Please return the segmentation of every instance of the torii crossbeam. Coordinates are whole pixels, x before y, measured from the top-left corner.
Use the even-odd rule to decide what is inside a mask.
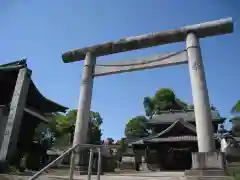
[[[227,19],[222,19],[214,21],[208,22],[187,26],[182,27],[177,29],[170,30],[162,32],[158,32],[125,38],[116,41],[112,41],[92,46],[74,50],[63,53],[62,58],[65,63],[68,63],[85,59],[86,54],[89,52],[93,53],[96,57],[111,54],[129,51],[138,49],[145,48],[172,43],[186,41],[186,35],[190,32],[194,32],[197,37],[200,38],[230,33],[234,32],[233,31],[233,27],[232,18],[225,18]]]

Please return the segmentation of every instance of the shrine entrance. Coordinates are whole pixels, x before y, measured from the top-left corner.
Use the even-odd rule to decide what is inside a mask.
[[[198,151],[197,146],[197,142],[176,142],[174,143],[166,143],[165,154],[166,155],[162,157],[166,157],[163,162],[165,162],[164,163],[163,167],[167,170],[184,170],[191,169],[192,165],[192,159],[191,154],[192,152],[196,152]]]
[[[191,169],[192,163],[191,153],[196,151],[186,150],[175,149],[175,150],[171,152],[166,150],[156,150],[156,153],[154,154],[149,155],[146,159],[147,166],[149,171],[167,171],[172,170],[170,171],[186,170]]]
[[[205,153],[215,151],[215,146],[213,138],[213,130],[211,122],[210,106],[208,92],[206,82],[205,75],[200,46],[199,39],[211,36],[232,33],[233,31],[233,24],[231,18],[227,18],[209,22],[183,27],[176,29],[163,32],[159,32],[121,39],[118,41],[113,41],[67,52],[62,55],[62,58],[65,63],[68,63],[85,59],[82,80],[77,118],[74,137],[73,146],[80,144],[84,144],[86,142],[92,95],[93,83],[94,77],[106,75],[115,74],[153,68],[169,66],[181,64],[188,64],[191,82],[193,100],[196,123],[198,141],[198,151]],[[134,50],[143,48],[147,48],[155,46],[178,42],[181,42],[186,40],[186,48],[180,51],[156,56],[143,58],[139,60],[129,61],[126,63],[119,62],[114,64],[100,64],[96,63],[96,57]],[[75,154],[72,155],[71,169],[73,170],[75,166]]]

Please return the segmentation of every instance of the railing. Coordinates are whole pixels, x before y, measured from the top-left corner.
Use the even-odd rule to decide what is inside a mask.
[[[70,149],[65,152],[60,156],[54,160],[38,172],[28,179],[29,180],[34,180],[38,178],[41,174],[50,168],[60,160],[64,158],[66,156],[73,151],[75,151],[75,149],[79,146],[77,145],[70,148]]]
[[[98,157],[97,176],[97,180],[100,180],[100,176],[102,171],[101,166],[102,163],[101,156],[102,151],[100,150],[103,148],[107,149],[112,148],[117,148],[120,146],[118,145],[109,145],[111,146],[105,145],[100,145],[86,144],[82,144],[80,145],[76,145],[72,147],[46,166],[31,177],[27,180],[33,180],[37,179],[40,175],[49,169],[59,161],[71,153],[72,153],[71,160],[70,170],[69,175],[69,180],[73,180],[73,176],[75,171],[75,166],[76,150],[77,148],[82,149],[84,149],[89,148],[90,150],[89,159],[87,179],[90,180],[91,180],[92,171],[93,159],[93,154],[94,154],[93,150],[96,149],[98,150]]]

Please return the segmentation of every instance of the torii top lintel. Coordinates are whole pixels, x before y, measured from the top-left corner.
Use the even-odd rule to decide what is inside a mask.
[[[69,62],[79,61],[84,59],[87,52],[93,53],[95,57],[111,54],[129,51],[144,48],[152,47],[158,45],[162,45],[171,43],[184,41],[187,33],[192,32],[196,33],[199,38],[224,34],[231,33],[233,32],[233,23],[232,18],[226,18],[222,19],[203,23],[192,25],[186,26],[176,29],[160,32],[156,32],[148,34],[137,36],[124,38],[117,41],[112,41],[92,46],[74,50],[63,53],[62,58],[65,63],[71,63]]]

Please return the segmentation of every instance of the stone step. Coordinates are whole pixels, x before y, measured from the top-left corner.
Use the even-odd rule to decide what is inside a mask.
[[[192,169],[190,170],[186,170],[185,172],[185,176],[217,176],[221,177],[222,176],[226,176],[227,174],[225,170],[221,169],[208,169],[202,170]]]
[[[230,176],[185,176],[180,179],[182,180],[234,180],[234,178]]]

